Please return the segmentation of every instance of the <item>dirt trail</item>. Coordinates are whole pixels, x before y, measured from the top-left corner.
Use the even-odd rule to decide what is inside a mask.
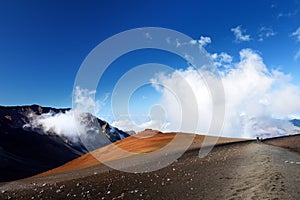
[[[240,154],[236,159],[237,164],[235,166],[236,174],[231,183],[225,199],[299,199],[300,195],[300,155],[289,151],[285,149],[268,145],[261,143],[252,143],[242,148]]]
[[[32,178],[8,183],[0,187],[0,199],[117,199],[173,199],[177,200],[200,199],[208,200],[221,199],[239,199],[244,200],[251,199],[283,199],[287,200],[292,199],[300,199],[300,154],[295,153],[285,149],[261,143],[251,142],[245,142],[215,147],[207,157],[203,158],[198,157],[198,148],[185,153],[178,161],[173,163],[167,167],[154,172],[139,174],[130,173],[114,170],[103,170],[103,165],[96,166],[82,170],[59,174],[47,177]],[[67,180],[66,176],[72,178]]]

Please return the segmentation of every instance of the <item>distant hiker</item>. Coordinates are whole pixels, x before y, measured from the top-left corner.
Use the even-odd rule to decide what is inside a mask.
[[[259,137],[256,137],[256,141],[259,142],[261,141]]]

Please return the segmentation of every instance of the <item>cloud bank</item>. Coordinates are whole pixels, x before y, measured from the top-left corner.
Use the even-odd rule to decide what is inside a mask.
[[[95,117],[93,117],[90,113],[98,112],[101,106],[100,102],[95,101],[93,97],[97,91],[90,91],[86,89],[82,89],[76,86],[74,93],[74,102],[76,106],[75,108],[65,112],[56,113],[51,111],[49,113],[45,113],[41,115],[36,115],[32,113],[27,117],[30,119],[30,123],[26,125],[25,124],[26,128],[32,128],[42,131],[38,131],[43,134],[55,134],[61,136],[74,143],[79,142],[79,140],[85,138],[94,134],[98,134],[101,129]]]
[[[238,62],[234,63],[231,56],[225,53],[210,55],[218,67],[227,66],[220,71],[226,97],[226,117],[223,124],[222,136],[234,137],[253,138],[257,136],[264,137],[271,137],[295,133],[299,130],[288,121],[296,116],[300,116],[300,105],[298,101],[300,98],[300,89],[291,83],[291,76],[275,69],[269,70],[258,53],[250,49],[242,49],[239,54],[240,57]],[[181,112],[182,105],[196,107],[189,104],[190,95],[187,91],[182,81],[187,81],[192,89],[198,104],[199,120],[198,133],[204,134],[208,131],[212,116],[212,103],[210,93],[203,79],[204,74],[208,80],[216,78],[211,74],[207,74],[205,70],[190,67],[185,70],[177,70],[171,74],[159,74],[151,80],[153,86],[162,96],[159,104],[164,110],[166,114],[166,119],[159,121],[152,120],[141,125],[140,128],[155,128],[164,131],[188,131],[186,130],[180,130]],[[128,131],[133,127],[130,121],[120,121],[113,124]],[[179,94],[184,98],[178,100],[174,94]],[[162,85],[169,88],[162,87]]]

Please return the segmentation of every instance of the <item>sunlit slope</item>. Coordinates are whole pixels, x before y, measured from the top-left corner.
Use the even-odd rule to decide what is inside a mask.
[[[84,168],[90,167],[101,163],[99,160],[103,161],[101,162],[111,161],[128,157],[130,155],[128,152],[134,153],[135,155],[152,152],[160,149],[164,147],[170,143],[173,151],[181,150],[180,148],[183,142],[194,140],[189,148],[190,149],[194,148],[198,148],[201,146],[205,146],[212,145],[216,139],[217,144],[224,144],[234,142],[245,141],[245,139],[235,138],[216,137],[210,136],[199,135],[182,133],[161,133],[156,131],[148,130],[150,131],[145,131],[133,136],[131,136],[122,140],[96,150],[82,156],[59,167],[38,175],[39,176],[79,169]],[[211,139],[211,141],[203,143],[204,138]],[[176,135],[180,138],[172,141]],[[119,147],[120,148],[125,151],[118,151]],[[95,157],[100,158],[98,161]]]

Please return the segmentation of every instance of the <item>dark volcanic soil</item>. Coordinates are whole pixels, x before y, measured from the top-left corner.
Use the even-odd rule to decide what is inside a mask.
[[[81,170],[76,170],[68,173],[52,175],[44,177],[31,178],[5,184],[0,187],[0,199],[181,199],[296,199],[300,199],[300,154],[294,153],[282,148],[255,142],[245,142],[241,143],[231,144],[216,147],[208,156],[202,159],[198,158],[198,150],[191,150],[187,152],[176,162],[163,169],[150,173],[136,174],[117,171],[101,165],[96,166]]]

